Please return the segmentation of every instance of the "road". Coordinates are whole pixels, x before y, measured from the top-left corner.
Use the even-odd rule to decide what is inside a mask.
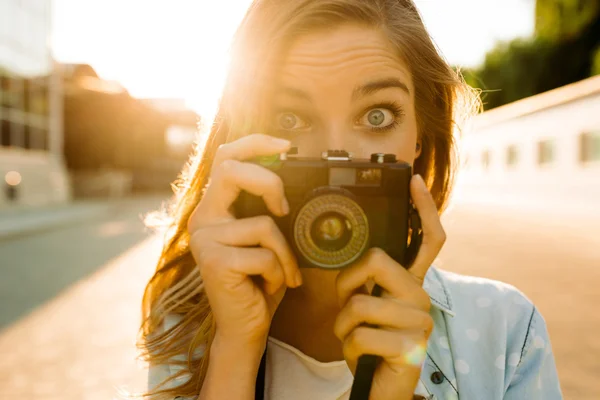
[[[143,288],[153,271],[160,249],[157,237],[149,235],[144,228],[140,215],[159,206],[160,199],[150,198],[124,206],[108,218],[98,219],[21,239],[0,242],[1,267],[0,294],[0,373],[0,399],[43,399],[104,400],[116,398],[120,387],[134,391],[143,389],[145,374],[142,366],[135,363],[136,350],[134,344],[140,319],[139,312]]]
[[[442,219],[447,235],[447,241],[436,263],[441,267],[455,272],[500,280],[512,284],[523,292],[535,303],[547,322],[565,399],[600,399],[600,314],[597,310],[600,298],[600,213],[583,215],[578,211],[573,213],[538,211],[531,209],[475,207],[460,206],[450,210]]]
[[[134,391],[143,389],[145,373],[142,365],[136,364],[134,343],[139,323],[139,309],[143,288],[153,271],[160,249],[160,239],[145,232],[138,215],[157,206],[158,202],[146,201],[123,209],[112,217],[12,241],[0,242],[2,266],[0,320],[0,399],[116,399],[118,387]],[[440,267],[462,273],[499,279],[515,285],[536,303],[548,323],[565,398],[600,399],[600,338],[600,314],[595,310],[596,301],[600,301],[600,235],[597,228],[600,218],[576,218],[495,208],[493,213],[483,206],[456,206],[442,218],[449,238],[437,262]]]

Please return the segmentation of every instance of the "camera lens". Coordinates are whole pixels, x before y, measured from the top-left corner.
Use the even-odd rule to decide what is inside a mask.
[[[348,243],[351,238],[352,234],[351,232],[352,228],[350,221],[341,214],[334,212],[329,212],[318,217],[313,223],[311,230],[311,237],[316,246],[326,251],[335,251],[343,249]]]
[[[317,267],[333,269],[343,267],[350,264],[358,259],[368,247],[369,237],[369,229],[367,217],[364,211],[349,191],[338,188],[318,188],[299,208],[292,225],[292,236],[295,247],[305,260]]]

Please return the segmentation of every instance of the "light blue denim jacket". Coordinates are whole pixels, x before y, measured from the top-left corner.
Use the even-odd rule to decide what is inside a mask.
[[[430,313],[436,324],[430,338],[420,380],[415,392],[429,399],[494,400],[554,400],[562,398],[550,341],[544,319],[529,299],[512,286],[497,281],[460,275],[438,269],[432,266],[426,275],[423,287],[430,296],[432,305]],[[148,388],[154,387],[175,371],[166,366],[150,366]],[[176,323],[177,319],[170,319],[164,322],[167,329]]]

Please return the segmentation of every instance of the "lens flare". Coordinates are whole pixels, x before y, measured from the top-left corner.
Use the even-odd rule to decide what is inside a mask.
[[[405,354],[404,358],[406,364],[411,365],[418,366],[422,365],[425,359],[426,355],[426,346],[422,345],[416,345],[413,349]]]
[[[6,173],[5,178],[5,182],[10,186],[16,186],[20,184],[22,180],[22,177],[20,173],[16,171],[10,171]]]

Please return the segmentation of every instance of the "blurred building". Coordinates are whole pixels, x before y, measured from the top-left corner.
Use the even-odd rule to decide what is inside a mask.
[[[503,106],[484,113],[475,118],[473,126],[463,138],[461,153],[464,165],[459,175],[456,195],[458,201],[470,201],[525,205],[543,208],[597,208],[600,214],[600,128],[600,75],[591,78]]]
[[[166,118],[167,124],[164,134],[164,151],[161,157],[157,157],[144,168],[135,171],[133,184],[135,190],[155,190],[161,187],[170,186],[178,176],[193,149],[195,142],[198,138],[198,126],[200,119],[199,115],[188,107],[184,99],[176,99],[160,98],[158,99],[141,99],[142,102],[158,111]]]
[[[69,183],[62,157],[63,138],[61,117],[62,109],[61,81],[50,52],[51,1],[41,1],[1,0],[0,5],[0,208],[12,205],[39,205],[67,201],[70,197]]]
[[[175,181],[192,148],[192,142],[198,117],[194,112],[184,108],[185,102],[170,99],[142,100],[133,97],[119,83],[101,79],[90,65],[83,64],[64,64],[62,69],[64,92],[64,157],[72,182],[75,197],[121,196],[134,191],[169,191],[171,183]],[[174,128],[179,133],[178,140],[183,134],[188,140],[185,145],[174,149],[169,140]]]

